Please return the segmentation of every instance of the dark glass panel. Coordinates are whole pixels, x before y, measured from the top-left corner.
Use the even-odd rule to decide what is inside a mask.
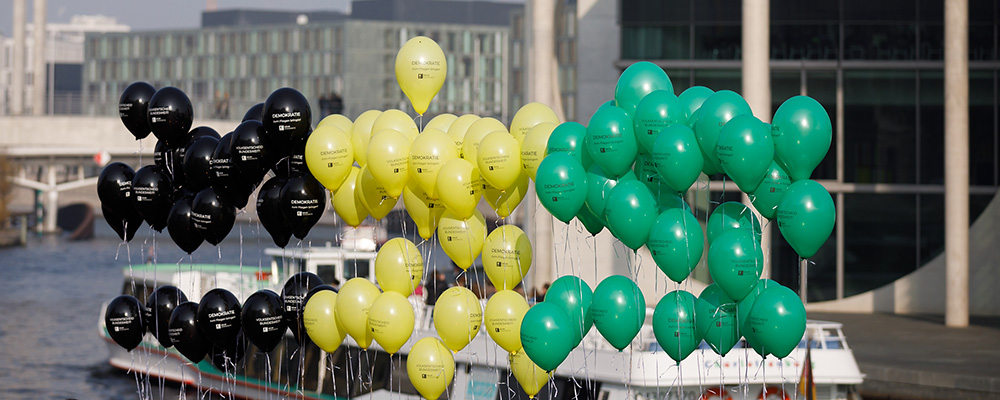
[[[742,0],[695,0],[695,20],[700,23],[741,22],[742,18]]]
[[[646,26],[622,27],[621,42],[622,59],[635,60],[676,59],[688,59],[690,54],[689,28],[686,24],[682,26]]]
[[[721,59],[728,60],[739,59],[741,56],[740,50],[741,46],[741,27],[738,25],[715,25],[711,26],[695,26],[695,52],[694,57],[697,59]]]
[[[916,183],[915,113],[916,109],[915,71],[845,71],[844,92],[845,112],[845,180],[849,182],[866,183]]]
[[[919,166],[920,174],[918,183],[925,184],[943,184],[944,146],[944,94],[943,73],[937,69],[932,71],[920,71],[919,128],[920,157]]]
[[[884,60],[911,60],[917,57],[916,41],[916,25],[912,23],[872,24],[855,24],[851,23],[844,26],[844,32],[845,59]]]
[[[994,71],[983,71],[970,71],[969,119],[970,171],[970,184],[990,186],[997,184],[997,157],[998,147],[995,99],[996,100]]]
[[[771,59],[799,59],[822,60],[832,60],[837,58],[838,46],[838,37],[839,27],[834,23],[815,25],[789,24],[772,24],[770,32],[771,48]]]
[[[845,297],[871,290],[887,284],[916,269],[916,195],[906,194],[847,194],[845,196],[845,289],[844,293]]]

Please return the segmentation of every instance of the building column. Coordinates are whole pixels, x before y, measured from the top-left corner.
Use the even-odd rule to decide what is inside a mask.
[[[967,327],[969,322],[969,116],[968,33],[968,0],[946,0],[944,9],[945,87],[945,198],[946,293],[945,322],[948,327]]]
[[[527,42],[528,48],[528,102],[539,102],[551,106],[553,102],[554,83],[550,77],[555,63],[555,49],[554,22],[555,5],[553,0],[529,0],[526,5],[526,21],[531,24]],[[532,285],[539,287],[553,280],[554,253],[552,232],[554,218],[542,207],[536,207],[537,212],[534,221],[533,261],[534,279]],[[537,198],[533,196],[532,200],[537,202]]]
[[[25,72],[25,53],[26,47],[25,43],[26,5],[26,0],[13,0],[13,34],[14,46],[12,58],[12,71],[10,91],[10,111],[12,115],[22,115],[24,110]]]
[[[44,205],[45,212],[44,217],[44,231],[48,233],[58,232],[57,224],[59,191],[57,186],[58,182],[57,169],[60,167],[56,164],[50,164],[46,167],[47,171],[47,184],[48,188],[45,192]]]
[[[742,94],[752,109],[754,116],[765,122],[771,122],[771,98],[770,73],[769,8],[769,0],[742,0]],[[761,246],[764,251],[764,268],[763,276],[771,277],[771,224],[766,224],[761,240]],[[743,203],[750,207],[749,198],[744,194]],[[764,218],[751,207],[758,221]]]
[[[46,25],[46,19],[47,11],[46,0],[34,0],[33,58],[32,101],[32,115],[39,116],[45,114],[46,84],[48,76],[48,72],[46,66],[46,46],[47,42]]]

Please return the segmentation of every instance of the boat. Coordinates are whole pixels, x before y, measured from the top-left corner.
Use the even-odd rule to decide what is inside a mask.
[[[793,399],[806,359],[811,359],[811,372],[817,399],[851,400],[863,378],[840,323],[810,320],[801,344],[785,359],[761,358],[742,340],[723,357],[716,354],[704,343],[678,365],[657,344],[648,320],[630,346],[620,353],[593,329],[554,372],[552,380],[536,396],[545,399],[615,400],[620,399]],[[331,355],[310,344],[300,348],[289,331],[276,349],[264,354],[251,346],[244,357],[229,370],[219,370],[207,359],[196,364],[188,361],[173,348],[163,348],[149,333],[132,353],[115,344],[107,333],[102,310],[98,330],[109,348],[111,366],[241,398],[262,399],[268,398],[335,399],[366,397],[370,399],[417,399],[421,397],[406,378],[406,351],[420,338],[436,335],[432,320],[433,306],[425,306],[421,295],[411,295],[416,321],[410,344],[391,357],[375,344],[363,351],[350,337]],[[224,287],[243,300],[254,291],[267,288],[279,293],[286,277],[302,271],[315,273],[326,281],[363,277],[374,281],[375,241],[363,241],[345,247],[329,245],[302,249],[266,249],[271,265],[262,267],[214,265],[145,265],[124,269],[123,293],[137,296],[141,302],[159,285],[169,284],[179,287],[194,301],[211,288]],[[452,385],[442,397],[464,400],[529,398],[509,373],[508,354],[481,331],[467,347],[455,354],[456,372]]]

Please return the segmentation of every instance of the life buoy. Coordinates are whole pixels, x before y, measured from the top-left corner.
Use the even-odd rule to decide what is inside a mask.
[[[709,388],[700,396],[699,400],[733,400],[732,396],[723,388],[719,387],[712,387],[714,388]]]
[[[761,392],[757,398],[759,400],[793,400],[781,387],[777,386],[766,386]]]

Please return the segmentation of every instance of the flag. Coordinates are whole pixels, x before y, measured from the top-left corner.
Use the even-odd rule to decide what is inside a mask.
[[[807,351],[798,387],[798,393],[806,400],[816,400],[816,391],[811,362],[811,344],[808,339],[806,345]]]

